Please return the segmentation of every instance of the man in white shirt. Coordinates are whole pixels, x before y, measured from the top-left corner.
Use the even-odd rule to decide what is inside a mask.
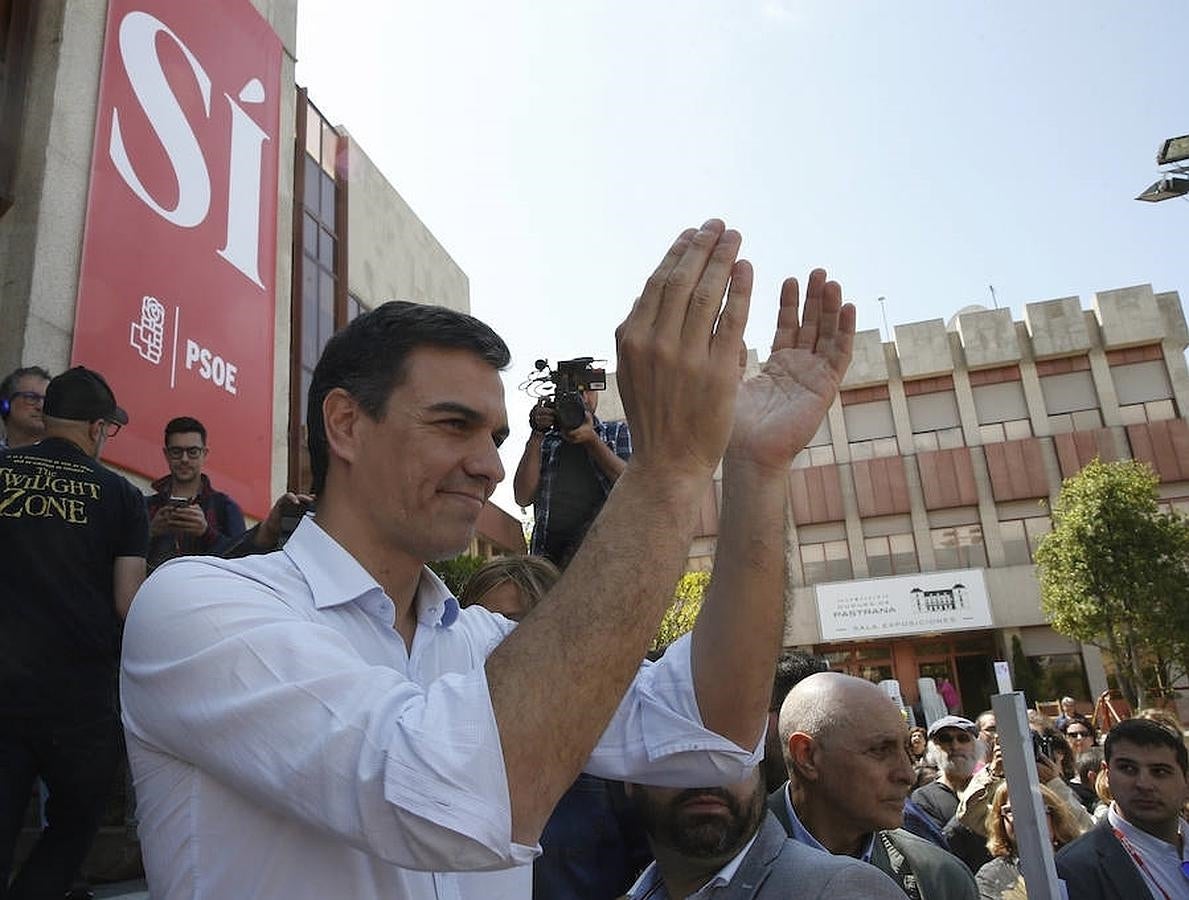
[[[820,853],[788,838],[775,816],[765,810],[766,785],[758,768],[741,781],[721,787],[669,788],[629,785],[627,790],[641,815],[656,860],[628,891],[627,900],[756,900],[763,898],[864,898],[868,900],[904,900],[894,883],[874,868],[847,857]]]
[[[1065,882],[1069,896],[1081,900],[1121,900],[1189,898],[1189,824],[1182,816],[1189,797],[1189,755],[1181,735],[1160,723],[1142,719],[1127,719],[1110,729],[1105,742],[1103,767],[1114,799],[1106,821],[1066,846],[1057,855],[1055,868]]]
[[[550,596],[517,626],[479,607],[464,610],[423,564],[466,548],[483,504],[504,474],[497,451],[508,431],[499,371],[510,359],[504,342],[477,319],[440,308],[392,302],[358,318],[328,342],[310,385],[308,428],[317,507],[279,552],[244,560],[182,559],[161,566],[138,596],[126,625],[121,690],[150,889],[154,898],[525,897],[536,839],[557,800],[582,769],[607,777],[679,785],[729,782],[756,763],[783,620],[785,496],[788,465],[816,430],[850,359],[855,312],[821,270],[811,273],[802,317],[795,279],[784,284],[772,354],[759,376],[740,383],[752,271],[738,256],[740,235],[712,220],[678,236],[617,332],[620,388],[637,443],[633,457],[573,562]],[[637,671],[682,572],[699,502],[722,459],[724,506],[713,581],[694,634],[672,647],[663,662]]]

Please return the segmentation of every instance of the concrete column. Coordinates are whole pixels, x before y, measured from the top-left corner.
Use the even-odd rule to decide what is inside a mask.
[[[952,374],[957,405],[965,444],[971,447],[981,446],[982,440],[968,371],[965,366],[963,354],[958,335],[951,334],[951,349],[954,356],[955,366]]]
[[[1162,351],[1166,368],[1177,407],[1177,416],[1182,417],[1189,416],[1189,367],[1187,367],[1183,353],[1177,342],[1166,340],[1161,343]]]
[[[1104,425],[1109,426],[1120,426],[1122,423],[1117,394],[1103,348],[1102,334],[1092,313],[1086,313],[1092,342],[1092,346],[1088,353],[1092,376],[1099,399],[1099,403]]]
[[[1000,531],[998,527],[998,517],[993,495],[985,453],[981,445],[970,447],[972,467],[977,489],[979,514],[989,566],[994,567],[1006,565],[1005,552]]]
[[[861,521],[858,509],[851,462],[839,466],[840,489],[845,515],[845,526],[854,579],[864,578],[869,576],[869,568],[865,550]]]
[[[916,453],[903,457],[910,500],[910,512],[913,536],[916,546],[919,564],[922,571],[935,571],[937,567],[931,536]]]
[[[1021,322],[1017,327],[1018,342],[1023,353],[1018,364],[1021,376],[1021,384],[1029,414],[1033,434],[1038,437],[1051,435],[1051,428],[1030,340],[1027,340],[1027,328]]]
[[[910,417],[898,359],[895,353],[895,344],[886,344],[889,376],[888,384],[889,399],[899,451],[904,456],[915,453]]]

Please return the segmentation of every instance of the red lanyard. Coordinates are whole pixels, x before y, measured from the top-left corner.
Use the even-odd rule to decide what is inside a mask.
[[[1148,867],[1137,850],[1119,829],[1112,827],[1112,831],[1117,839],[1127,851],[1136,865],[1144,874],[1149,882],[1159,890],[1164,900],[1174,900],[1164,889],[1162,885],[1158,883],[1154,874]],[[1183,865],[1181,873],[1186,874]]]

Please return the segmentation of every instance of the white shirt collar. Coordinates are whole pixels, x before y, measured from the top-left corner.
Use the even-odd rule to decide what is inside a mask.
[[[391,623],[395,606],[379,584],[347,550],[323,530],[311,516],[305,516],[282,549],[302,574],[309,586],[315,607],[321,609],[355,602],[367,613]],[[417,618],[419,625],[449,627],[459,618],[459,604],[438,576],[424,566],[415,598]]]
[[[694,900],[698,900],[707,896],[712,889],[728,885],[734,876],[759,835],[759,829],[732,859],[698,890],[684,898],[670,898],[656,862],[651,863],[628,891],[626,900]]]

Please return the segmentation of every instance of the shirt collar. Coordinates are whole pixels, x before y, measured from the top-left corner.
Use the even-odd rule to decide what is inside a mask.
[[[759,836],[759,829],[731,860],[700,888],[686,898],[671,898],[664,885],[656,862],[651,863],[627,892],[627,900],[693,900],[705,897],[713,889],[728,885],[741,865],[743,860]]]
[[[1142,855],[1175,852],[1175,847],[1135,826],[1124,817],[1116,802],[1111,803],[1107,815],[1110,826],[1122,833],[1129,843]],[[1181,855],[1183,861],[1189,861],[1189,824],[1182,817],[1177,824],[1181,838]]]
[[[316,608],[323,609],[354,602],[370,615],[390,620],[393,614],[393,604],[380,585],[347,550],[324,531],[311,516],[305,516],[282,549],[306,579]],[[423,568],[414,602],[419,625],[449,627],[458,619],[459,604],[444,583],[427,566]]]
[[[791,800],[791,782],[786,782],[783,794],[786,808],[791,826],[791,836],[793,840],[823,852],[830,853],[828,849],[817,840],[800,821]],[[873,832],[867,835],[863,843],[860,859],[864,862],[870,863],[873,853],[875,834]]]

